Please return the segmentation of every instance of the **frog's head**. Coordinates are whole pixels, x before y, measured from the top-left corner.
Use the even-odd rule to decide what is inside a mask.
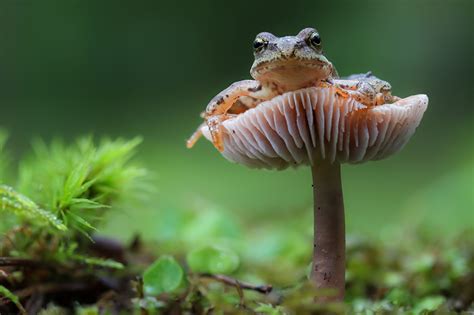
[[[255,60],[250,71],[253,78],[261,82],[266,82],[276,84],[277,86],[296,87],[303,87],[329,78],[333,72],[333,67],[331,63],[323,54],[320,35],[314,28],[305,28],[295,36],[277,37],[269,32],[264,32],[257,35],[253,45]]]

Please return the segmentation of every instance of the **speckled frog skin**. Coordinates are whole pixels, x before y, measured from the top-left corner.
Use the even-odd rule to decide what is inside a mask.
[[[212,136],[214,146],[220,151],[224,150],[220,128],[223,121],[254,107],[260,103],[273,98],[284,93],[310,87],[321,87],[336,86],[341,96],[352,97],[367,105],[374,105],[393,102],[390,84],[375,77],[370,74],[353,76],[347,79],[339,79],[335,68],[323,53],[321,39],[317,30],[313,28],[305,28],[295,36],[278,37],[268,32],[263,32],[258,34],[253,44],[255,58],[250,73],[254,80],[245,80],[236,82],[215,96],[209,103],[203,116]],[[200,127],[187,142],[187,147],[191,148],[201,135]]]

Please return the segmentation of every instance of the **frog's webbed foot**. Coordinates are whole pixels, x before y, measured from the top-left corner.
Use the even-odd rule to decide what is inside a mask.
[[[360,74],[349,76],[348,79],[338,79],[334,80],[334,84],[340,88],[344,89],[352,97],[361,103],[369,106],[380,105],[386,103],[392,103],[398,99],[391,95],[391,86],[388,82],[381,80],[374,76],[370,72],[366,74]]]
[[[214,144],[220,146],[220,151],[222,148],[222,143],[219,139],[220,122],[224,120],[223,118],[227,112],[236,102],[241,97],[246,96],[250,96],[262,89],[261,85],[256,81],[250,80],[243,80],[245,81],[240,81],[233,84],[221,92],[212,99],[207,106],[205,111],[201,113],[201,117],[205,120],[187,141],[187,147],[190,148],[199,140],[202,135],[202,127],[206,125],[208,126],[212,136]],[[240,108],[236,108],[238,114]]]
[[[230,118],[237,116],[236,114],[228,114],[224,115],[219,115],[213,116],[209,118],[199,126],[193,134],[189,138],[186,143],[187,148],[192,148],[195,144],[203,135],[202,129],[206,125],[211,135],[212,141],[214,145],[218,150],[222,152],[223,150],[222,128],[221,126],[222,122]]]

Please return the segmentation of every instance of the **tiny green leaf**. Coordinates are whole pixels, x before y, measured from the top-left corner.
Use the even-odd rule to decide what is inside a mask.
[[[101,204],[92,200],[91,200],[84,198],[73,198],[71,201],[71,206],[76,208],[85,209],[95,209],[106,208],[110,208],[110,206]]]
[[[190,252],[187,256],[187,261],[191,269],[195,272],[201,273],[224,274],[228,274],[234,272],[238,268],[239,264],[239,257],[232,251],[212,246],[206,246],[194,250]]]
[[[85,227],[90,230],[97,231],[97,229],[91,224],[83,218],[78,215],[74,214],[73,212],[69,211],[66,215],[79,224]]]
[[[143,276],[144,290],[147,295],[157,295],[163,293],[169,293],[174,291],[179,288],[184,279],[184,271],[180,265],[173,257],[165,255],[161,257],[145,270]]]

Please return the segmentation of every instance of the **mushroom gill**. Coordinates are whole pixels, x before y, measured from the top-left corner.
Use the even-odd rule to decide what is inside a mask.
[[[282,169],[303,164],[314,165],[316,160],[325,160],[331,163],[336,161],[340,163],[357,163],[385,158],[399,151],[408,141],[419,124],[428,105],[428,96],[420,94],[401,99],[394,103],[368,107],[351,98],[339,95],[335,88],[319,88],[313,87],[286,93],[262,104],[222,123],[224,146],[223,155],[229,160],[254,168]],[[202,130],[206,138],[210,139],[209,131],[205,125]]]

